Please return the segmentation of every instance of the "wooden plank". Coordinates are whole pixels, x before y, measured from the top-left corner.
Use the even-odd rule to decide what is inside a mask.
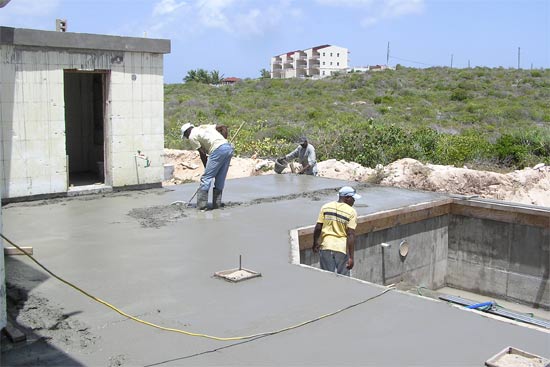
[[[26,341],[26,335],[17,328],[16,327],[12,325],[10,321],[7,321],[7,323],[4,329],[4,331],[12,343],[16,343]]]
[[[449,199],[445,199],[440,201],[424,203],[371,214],[359,217],[355,235],[361,235],[394,227],[400,225],[413,223],[448,214],[457,215],[482,219],[486,219],[509,223],[528,225],[546,228],[550,228],[550,211],[505,205],[496,203]],[[312,249],[314,225],[307,227],[298,228],[299,246],[300,250]]]
[[[356,235],[363,235],[367,233],[378,231],[394,227],[400,225],[409,224],[444,215],[449,214],[450,210],[451,200],[443,200],[443,201],[424,203],[407,207],[362,216],[358,218],[358,224],[356,230]],[[304,227],[298,229],[299,243],[300,250],[304,250],[312,248],[313,244],[313,234],[314,226]]]
[[[442,205],[421,209],[415,208],[411,211],[401,211],[393,213],[386,213],[389,215],[386,216],[368,220],[369,221],[363,220],[359,221],[356,231],[357,235],[378,231],[401,225],[409,224],[426,220],[444,215],[449,214],[450,210],[450,204],[442,204]]]
[[[10,256],[13,255],[23,255],[26,253],[30,255],[34,254],[33,253],[33,247],[21,247],[21,248],[24,252],[21,251],[15,247],[5,247],[4,250],[4,255]]]
[[[479,205],[479,203],[463,202],[458,203],[453,203],[451,207],[451,214],[481,219],[486,219],[500,222],[533,226],[544,228],[550,228],[550,212],[543,212],[536,210],[528,211],[524,208],[517,208],[510,206],[486,205]]]

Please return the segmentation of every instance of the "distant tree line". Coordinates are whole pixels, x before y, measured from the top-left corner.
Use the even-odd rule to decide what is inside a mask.
[[[183,79],[184,82],[194,82],[206,84],[220,84],[224,77],[225,76],[216,70],[210,71],[200,68],[199,69],[189,70],[186,75]],[[266,69],[260,69],[260,79],[270,79],[271,77],[270,71]]]
[[[225,76],[216,70],[210,71],[200,68],[195,70],[189,70],[187,74],[184,78],[184,82],[194,82],[206,84],[219,84]]]

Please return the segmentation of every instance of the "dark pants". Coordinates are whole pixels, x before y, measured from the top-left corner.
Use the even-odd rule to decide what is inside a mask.
[[[348,259],[348,255],[341,252],[329,250],[320,250],[320,265],[321,269],[329,271],[348,276],[350,275],[350,270],[346,268],[346,266]]]

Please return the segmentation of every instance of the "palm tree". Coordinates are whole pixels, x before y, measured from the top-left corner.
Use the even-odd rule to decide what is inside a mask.
[[[210,83],[213,84],[219,84],[222,80],[224,76],[224,75],[219,73],[219,71],[215,70],[213,70],[210,74]]]
[[[188,82],[197,81],[197,74],[196,70],[189,70],[187,73],[187,74],[184,79],[184,82]]]

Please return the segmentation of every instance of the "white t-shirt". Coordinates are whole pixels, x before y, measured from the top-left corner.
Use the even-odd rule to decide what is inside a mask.
[[[192,129],[189,135],[189,142],[193,149],[204,148],[209,155],[214,151],[220,146],[228,142],[216,129],[216,125],[200,125]]]

